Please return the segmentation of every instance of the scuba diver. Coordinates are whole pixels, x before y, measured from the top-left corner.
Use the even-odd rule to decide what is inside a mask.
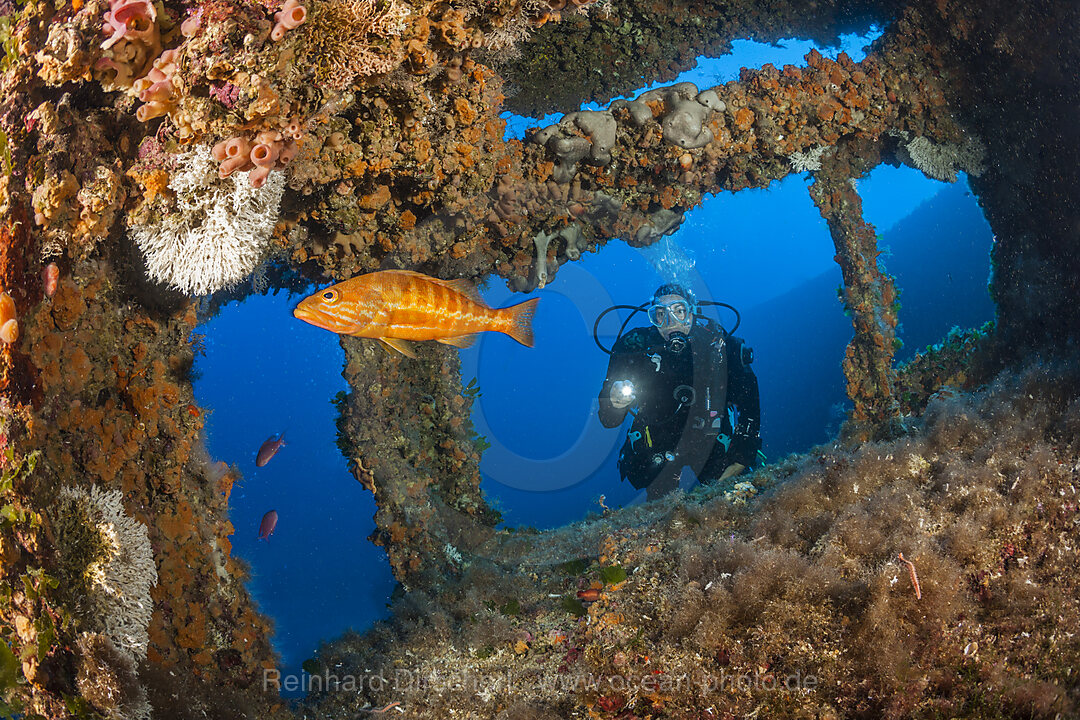
[[[649,501],[676,490],[682,468],[689,465],[703,485],[737,475],[756,462],[761,448],[758,380],[750,367],[753,352],[717,322],[700,315],[693,295],[678,284],[666,284],[657,289],[647,310],[651,325],[620,334],[610,350],[597,342],[610,356],[608,371],[599,395],[599,419],[606,428],[619,426],[628,412],[637,412],[617,461],[621,476],[638,489],[646,488]],[[620,307],[644,310],[644,306],[614,306],[597,318],[593,333],[605,313]]]

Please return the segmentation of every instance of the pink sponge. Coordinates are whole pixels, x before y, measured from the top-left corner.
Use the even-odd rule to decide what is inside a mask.
[[[250,169],[251,165],[250,159],[251,145],[246,138],[239,136],[217,143],[212,150],[212,157],[221,163],[219,170],[220,177],[224,178],[239,170],[241,171]]]
[[[211,155],[219,164],[219,177],[224,178],[237,171],[249,171],[248,179],[253,187],[258,188],[262,186],[272,170],[281,170],[296,157],[299,151],[298,140],[304,136],[303,124],[298,117],[285,121],[283,130],[263,130],[250,139],[244,136],[235,136],[219,142],[212,147]]]
[[[139,98],[145,104],[139,107],[136,113],[138,119],[142,122],[167,114],[175,105],[174,88],[171,78],[178,71],[176,49],[171,49],[163,52],[160,57],[154,60],[153,66],[147,75],[134,83],[133,87]]]
[[[271,38],[275,41],[281,40],[284,36],[287,30],[294,29],[300,25],[306,20],[307,14],[306,8],[299,4],[298,0],[286,0],[279,11],[274,15],[276,24],[271,33]]]
[[[102,49],[108,49],[125,37],[137,39],[151,31],[156,20],[156,10],[151,0],[110,0],[110,9],[104,13],[103,32],[110,35],[101,45]]]

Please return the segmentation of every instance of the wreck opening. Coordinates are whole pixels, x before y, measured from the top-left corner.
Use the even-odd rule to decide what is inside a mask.
[[[561,287],[566,279],[576,277],[579,266],[590,278],[589,282],[598,282],[606,303],[615,302],[613,295],[637,292],[659,283],[671,269],[671,258],[662,257],[660,246],[671,242],[665,233],[660,241],[640,250],[616,243],[597,254],[586,253],[578,263],[564,264],[556,275],[557,263],[552,263],[550,284],[541,293],[546,307],[560,293],[569,299],[570,316],[581,313],[581,337],[586,338],[584,349],[565,342],[567,325],[563,319],[552,323],[562,331],[547,338],[549,347],[557,348],[553,356],[544,355],[542,347],[530,351],[500,339],[480,342],[474,350],[461,350],[460,386],[469,386],[469,378],[477,379],[472,407],[472,450],[479,459],[481,503],[501,513],[503,523],[512,526],[556,527],[599,511],[598,497],[603,496],[606,507],[616,508],[631,502],[638,493],[624,483],[618,483],[613,457],[622,439],[623,430],[596,432],[595,408],[588,405],[603,374],[604,363],[587,341],[588,315],[595,315],[604,305],[586,306],[579,301],[581,282],[566,290]],[[835,251],[819,212],[810,202],[806,193],[807,182],[793,173],[771,187],[703,197],[701,207],[687,212],[685,224],[667,229],[691,255],[702,257],[696,267],[690,266],[699,280],[698,293],[735,303],[753,316],[758,307],[793,289],[797,283],[783,275],[812,279],[834,267],[831,257]],[[825,381],[794,377],[793,367],[806,366],[799,354],[786,353],[772,337],[773,353],[768,352],[768,343],[759,346],[759,362],[764,369],[762,380],[766,397],[766,453],[771,456],[806,449],[811,443],[827,440],[826,426],[837,421],[827,411],[844,398],[841,378],[837,369],[848,325],[835,303],[833,287],[841,280],[838,275],[825,295],[839,333],[833,336],[834,345],[829,351],[822,347],[808,354],[831,365],[833,378]],[[311,624],[299,631],[308,599],[304,592],[288,598],[263,595],[259,588],[261,578],[270,576],[272,564],[280,561],[280,556],[249,556],[251,540],[234,542],[235,551],[253,563],[256,574],[253,590],[271,616],[293,618],[282,624],[282,637],[291,646],[286,667],[296,667],[300,658],[297,642],[300,636],[317,639],[326,636],[325,630],[314,631]],[[542,377],[547,369],[568,362],[566,357],[596,355],[596,367],[587,373],[580,364],[575,375],[585,383],[543,383],[543,402],[564,409],[584,399],[580,421],[565,423],[566,415],[523,412],[539,391],[529,382],[515,388],[515,372],[527,378]],[[308,517],[308,527],[319,531],[306,537],[294,536],[300,548],[313,552],[316,537],[332,543],[326,533],[344,526]],[[414,508],[410,497],[384,517],[383,522],[392,522],[390,532],[381,536],[397,543],[400,532],[394,529],[394,513],[427,515],[433,511],[420,502]],[[754,235],[761,232],[759,217],[770,217],[769,242],[756,256],[745,252],[739,239],[752,244]],[[626,275],[637,257],[655,271],[649,281],[637,276],[636,283],[618,283],[616,275]],[[829,386],[832,394],[824,394],[814,404],[799,399],[798,383]],[[337,602],[312,587],[326,607],[344,608],[350,604],[348,583],[338,582],[339,597]],[[787,253],[787,269],[778,268],[777,252],[786,242],[776,237],[776,226],[789,228],[783,235],[789,247],[798,247],[803,258]],[[474,531],[463,525],[438,548],[440,556],[459,554],[461,541],[451,539]],[[254,508],[244,509],[245,497],[235,497],[233,504],[240,510],[233,523],[256,521],[262,512]],[[498,285],[486,293],[493,306],[503,306],[512,302],[513,294]],[[820,156],[790,159],[793,169],[812,173],[820,167]],[[368,452],[381,453],[373,444],[399,444],[398,440],[367,430]],[[539,440],[554,427],[570,433],[544,448]],[[352,556],[354,568],[374,558],[381,563],[381,553],[369,550]],[[273,349],[286,350],[290,344],[273,342],[251,356],[267,360]],[[805,234],[794,229],[816,227],[820,236],[814,244],[805,238],[797,242],[794,235]],[[381,391],[383,384],[397,382],[392,370],[372,375]],[[347,453],[362,447],[345,430],[341,447]],[[345,617],[340,612],[335,621],[333,611],[320,614],[326,628],[331,629]],[[829,322],[820,317],[799,317],[794,324],[809,327]],[[234,458],[237,451],[210,440],[212,451]],[[775,314],[762,313],[757,326],[774,328],[777,319]],[[250,345],[243,354],[231,351],[232,360],[243,368],[243,360],[258,346]],[[783,220],[791,212],[781,209],[784,203],[801,205],[797,219]],[[915,183],[904,181],[903,186],[917,198],[928,193]],[[581,456],[566,455],[570,447],[587,448],[589,456],[583,464]],[[272,572],[278,589],[288,584],[288,572]],[[348,428],[347,396],[342,393],[342,423]],[[492,381],[492,373],[499,367],[513,369],[510,374]],[[506,427],[529,439],[525,442],[506,437]],[[288,300],[276,307],[278,317],[288,317]],[[874,192],[859,188],[864,201],[877,202]],[[726,236],[718,238],[711,229],[717,224],[727,228]],[[537,268],[533,268],[533,278],[517,287],[523,291],[536,282]],[[230,403],[204,397],[209,407],[221,407]],[[730,67],[748,64],[736,56],[726,59]],[[781,409],[774,418],[776,430],[770,431],[769,410]],[[697,71],[718,75],[725,72],[705,65]],[[340,363],[336,348],[323,355],[335,359],[329,364]],[[430,395],[420,395],[418,407],[427,408]],[[386,589],[388,577],[367,587]],[[549,461],[558,455],[564,466],[560,471]],[[898,187],[894,185],[888,191],[897,206]],[[369,499],[349,506],[360,509],[372,504]],[[282,461],[272,467],[287,473],[288,464]],[[757,282],[742,282],[738,279],[766,275]],[[377,528],[364,522],[363,537]],[[337,345],[337,340],[326,334],[323,344]],[[364,481],[367,477],[353,465],[356,478]],[[779,365],[774,358],[783,357],[790,365]],[[557,250],[554,260],[565,262],[571,257],[562,258]],[[228,392],[237,393],[238,387],[228,383]],[[275,547],[286,546],[287,541],[280,538]],[[326,477],[341,478],[336,469]],[[907,170],[907,179],[919,173],[914,170]],[[233,403],[238,407],[250,406],[250,402]],[[868,212],[868,220],[877,223],[878,219]],[[262,477],[251,468],[249,477]],[[365,614],[372,619],[379,614],[371,611]],[[370,487],[379,487],[373,480],[368,480]],[[303,571],[294,565],[298,578]],[[522,430],[523,421],[532,430]],[[260,565],[270,559],[265,571]],[[492,399],[502,407],[491,407]],[[271,413],[257,413],[267,419]],[[480,452],[486,444],[495,446]],[[795,436],[794,430],[808,431]],[[571,243],[566,239],[567,256]],[[586,430],[592,423],[593,435]],[[372,347],[370,341],[358,341]],[[560,398],[560,391],[570,393]],[[414,421],[407,419],[404,428]],[[286,407],[297,407],[290,401]],[[556,238],[555,246],[564,238]]]
[[[471,414],[475,435],[490,447],[479,454],[484,500],[501,514],[502,527],[550,529],[632,503],[640,493],[619,479],[613,460],[626,428],[586,432],[586,423],[596,424],[595,396],[608,360],[590,340],[591,322],[603,308],[670,279],[673,266],[696,279],[697,294],[732,302],[743,311],[743,334],[754,344],[763,400],[765,454],[771,458],[805,450],[836,435],[839,420],[833,406],[845,399],[839,362],[851,328],[835,295],[840,276],[833,264],[831,239],[806,193],[807,179],[793,175],[769,188],[706,198],[673,235],[644,249],[616,243],[565,266],[542,291],[535,349],[495,335],[459,352],[462,383],[476,391]],[[207,408],[206,438],[212,458],[228,458],[246,479],[230,495],[230,519],[237,530],[232,550],[253,567],[248,585],[263,611],[276,621],[275,643],[287,671],[297,672],[319,643],[349,628],[363,629],[381,616],[393,582],[381,550],[357,540],[373,533],[374,499],[346,471],[335,446],[337,407],[327,400],[349,388],[342,380],[338,338],[290,318],[296,300],[318,288],[312,285],[298,294],[256,295],[215,309],[215,317],[196,331],[205,335],[203,356],[196,359],[195,401]],[[964,179],[911,229],[893,239],[890,226],[945,187],[914,170],[879,166],[858,186],[870,220],[884,231],[879,244],[888,270],[897,276],[903,302],[920,307],[936,303],[935,326],[904,336],[906,355],[943,337],[951,326],[974,327],[991,318],[985,289],[990,235],[968,238],[968,251],[925,264],[917,256],[932,247],[961,248],[977,214]],[[264,438],[286,428],[289,445],[266,468],[254,467],[254,452]],[[279,511],[281,526],[271,542],[256,541],[254,527],[270,506],[297,508]],[[501,285],[486,288],[484,297],[494,308],[511,304],[519,298]],[[551,367],[573,366],[559,382],[538,381]],[[350,537],[354,549],[344,558],[324,551]],[[321,511],[300,501],[324,493],[328,501]],[[974,290],[982,292],[984,303],[974,309],[964,303]],[[777,254],[797,241],[800,249],[779,261]],[[755,237],[764,217],[770,218],[767,237]],[[601,336],[609,346],[621,319]],[[913,245],[913,234],[925,236],[930,246]],[[312,606],[320,608],[317,623],[309,617]],[[730,326],[733,319],[722,310],[719,319]]]
[[[618,508],[642,494],[619,480],[614,461],[626,429],[603,430],[596,419],[596,394],[607,368],[607,357],[589,340],[592,319],[613,303],[635,303],[663,281],[686,280],[699,297],[730,302],[742,311],[741,334],[755,347],[755,367],[762,390],[764,452],[776,458],[829,440],[838,425],[834,407],[845,399],[839,364],[851,326],[835,293],[842,279],[832,260],[835,249],[801,179],[794,175],[770,188],[703,200],[674,234],[645,249],[615,243],[564,267],[543,290],[537,348],[527,349],[496,337],[463,352],[462,380],[482,390],[473,405],[473,424],[489,446],[479,461],[485,494],[510,526],[554,527],[600,511],[599,496],[607,507]],[[912,324],[901,324],[902,358],[943,338],[952,327],[977,327],[994,317],[986,288],[991,235],[962,178],[954,192],[914,170],[883,167],[871,173],[860,191],[868,206],[868,215],[882,230],[882,261],[898,279]],[[514,295],[496,285],[484,294],[494,307],[512,303]],[[609,347],[626,314],[600,328],[602,339]],[[568,368],[557,382],[542,380],[553,366]],[[914,218],[906,216],[940,193],[942,197]],[[731,328],[735,318],[723,309],[718,319]],[[778,258],[797,238],[797,248]],[[640,314],[630,328],[645,322]]]
[[[248,2],[61,1],[0,7],[4,40],[0,244],[0,445],[4,445],[0,537],[3,700],[28,716],[237,716],[282,717],[269,624],[247,589],[227,505],[240,475],[207,455],[191,374],[198,305],[149,278],[197,294],[245,278],[267,254],[322,280],[403,267],[441,278],[497,278],[529,292],[590,249],[616,239],[648,246],[705,197],[767,186],[801,168],[814,173],[809,192],[835,247],[852,331],[841,362],[851,408],[841,443],[781,462],[734,491],[617,510],[558,531],[505,533],[481,492],[480,447],[456,350],[425,345],[414,362],[343,337],[345,382],[337,428],[351,474],[375,500],[375,539],[402,585],[387,623],[324,648],[305,671],[349,670],[372,681],[403,669],[403,681],[318,688],[303,712],[333,718],[404,707],[423,718],[464,710],[496,718],[763,713],[775,717],[1071,716],[1080,702],[1074,683],[1080,656],[1075,576],[1077,419],[1075,338],[1080,335],[1076,123],[1079,8],[1073,3],[830,0],[813,7],[753,3],[441,2],[306,0],[276,10]],[[902,303],[856,183],[883,163],[907,162],[940,179],[965,173],[992,229],[994,324],[955,335],[897,367]],[[865,59],[808,53],[804,61],[748,68],[724,86],[662,85],[636,99],[608,101],[642,82],[672,82],[702,54],[723,54],[734,39],[809,36],[821,42],[874,23],[885,29]],[[714,680],[724,674],[781,676],[805,671],[824,681],[808,692],[782,696],[758,685],[718,694]],[[537,116],[600,102],[523,141],[505,139],[502,109]],[[657,691],[655,680],[701,670],[705,683]],[[440,682],[441,670],[469,682]]]

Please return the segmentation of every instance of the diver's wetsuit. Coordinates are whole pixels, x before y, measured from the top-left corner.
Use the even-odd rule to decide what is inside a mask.
[[[631,408],[615,408],[610,401],[611,384],[624,379],[634,383],[638,411],[621,451],[618,463],[621,475],[636,488],[649,487],[649,498],[658,497],[676,488],[682,467],[689,465],[703,484],[717,479],[732,462],[752,466],[761,447],[759,391],[756,376],[743,359],[742,340],[727,334],[716,322],[697,318],[690,332],[688,345],[678,354],[669,349],[657,327],[637,328],[624,335],[613,346],[607,375],[599,395],[599,418],[605,427],[617,427]]]

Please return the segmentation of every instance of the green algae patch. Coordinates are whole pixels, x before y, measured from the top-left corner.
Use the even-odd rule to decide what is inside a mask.
[[[15,686],[18,680],[20,663],[6,642],[0,641],[0,691]]]
[[[584,606],[580,600],[572,596],[564,596],[561,601],[561,607],[568,613],[577,617],[585,615],[586,611]]]
[[[616,584],[623,582],[627,579],[627,573],[623,567],[617,565],[601,568],[600,573],[601,578],[605,584],[609,585]]]
[[[562,572],[567,575],[575,576],[583,574],[588,568],[591,562],[590,558],[580,558],[562,563],[557,568]]]

